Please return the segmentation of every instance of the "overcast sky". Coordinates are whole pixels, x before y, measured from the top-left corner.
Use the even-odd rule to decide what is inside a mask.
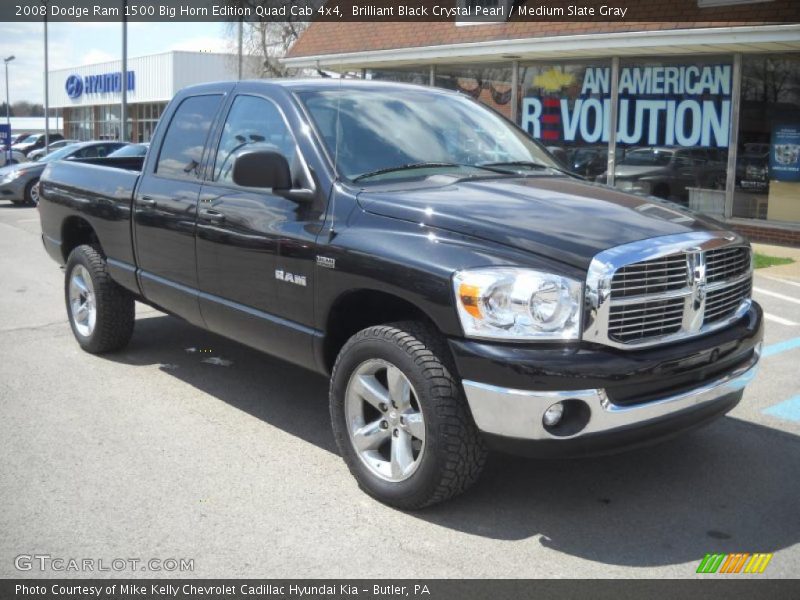
[[[121,23],[54,23],[50,22],[48,30],[50,70],[119,59],[121,55]],[[128,56],[133,57],[173,50],[234,51],[235,43],[227,34],[226,23],[155,23],[131,22],[128,26]],[[16,58],[9,66],[9,83],[11,104],[22,99],[38,103],[43,103],[43,74],[44,68],[43,23],[0,23],[0,58],[14,54]],[[1,101],[5,101],[5,82],[0,73]]]

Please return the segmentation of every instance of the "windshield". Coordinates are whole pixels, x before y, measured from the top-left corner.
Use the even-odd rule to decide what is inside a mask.
[[[20,142],[18,142],[23,144],[27,143],[32,143],[36,142],[38,138],[38,134],[34,134],[26,137]]]
[[[147,149],[147,145],[143,144],[129,144],[118,149],[108,155],[108,157],[134,157],[145,156]]]
[[[628,152],[620,164],[624,165],[639,166],[663,166],[669,164],[674,152],[655,149],[647,149],[645,150],[635,150]]]
[[[59,160],[65,158],[69,156],[79,148],[74,145],[75,144],[71,144],[48,154],[48,155],[41,158],[39,162],[49,162],[55,160]]]
[[[491,173],[480,166],[501,163],[508,165],[509,172],[537,165],[559,168],[543,147],[499,116],[476,102],[460,96],[407,88],[374,90],[345,89],[338,90],[309,91],[298,94],[316,124],[331,157],[335,157],[339,174],[349,180],[377,181],[392,178],[426,177],[435,172],[463,172],[466,176]]]

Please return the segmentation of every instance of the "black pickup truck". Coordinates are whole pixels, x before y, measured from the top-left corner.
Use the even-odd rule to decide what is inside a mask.
[[[136,299],[264,352],[330,376],[330,409],[334,433],[344,460],[363,489],[383,502],[406,509],[421,508],[460,493],[479,477],[489,447],[551,457],[611,451],[651,442],[720,417],[736,405],[756,370],[762,339],[762,310],[751,300],[752,264],[750,244],[717,223],[656,198],[636,196],[583,180],[563,170],[548,152],[509,121],[465,96],[442,90],[379,82],[326,79],[314,81],[260,81],[201,85],[181,91],[165,110],[146,157],[50,163],[41,179],[40,211],[45,249],[64,268],[67,313],[78,344],[93,354],[121,349],[132,337]]]

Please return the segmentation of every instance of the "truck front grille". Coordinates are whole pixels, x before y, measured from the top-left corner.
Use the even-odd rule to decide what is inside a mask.
[[[608,285],[608,300],[606,336],[608,340],[621,346],[635,346],[692,336],[724,324],[741,312],[749,303],[752,289],[751,252],[748,246],[735,245],[706,249],[694,246],[654,258],[617,266]]]
[[[681,330],[684,308],[684,301],[681,297],[676,299],[645,301],[641,303],[611,307],[609,326],[609,337],[623,343],[648,337],[658,336],[676,333]]]

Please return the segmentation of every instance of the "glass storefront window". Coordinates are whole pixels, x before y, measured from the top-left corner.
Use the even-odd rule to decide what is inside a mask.
[[[594,179],[605,172],[608,161],[610,89],[610,61],[580,62],[520,64],[519,80],[521,88],[520,99],[520,125],[533,137],[541,141],[564,166],[590,179]]]
[[[800,55],[745,55],[742,61],[742,79],[734,197],[732,211],[734,217],[780,221],[800,222]]]
[[[512,117],[512,66],[510,62],[497,63],[437,66],[435,72],[435,86],[462,92],[487,105],[508,118]]]
[[[371,70],[368,75],[368,78],[374,80],[389,81],[422,85],[430,85],[430,67],[423,66],[405,69],[401,68]]]
[[[132,140],[140,143],[145,142],[149,142],[154,132],[157,123],[167,103],[147,103],[136,105],[135,135],[130,136]]]
[[[667,61],[648,59],[629,59],[620,63],[617,144],[615,186],[626,191],[652,195],[684,204],[695,210],[720,217],[724,216],[732,102],[733,69],[731,57],[692,58]]]

